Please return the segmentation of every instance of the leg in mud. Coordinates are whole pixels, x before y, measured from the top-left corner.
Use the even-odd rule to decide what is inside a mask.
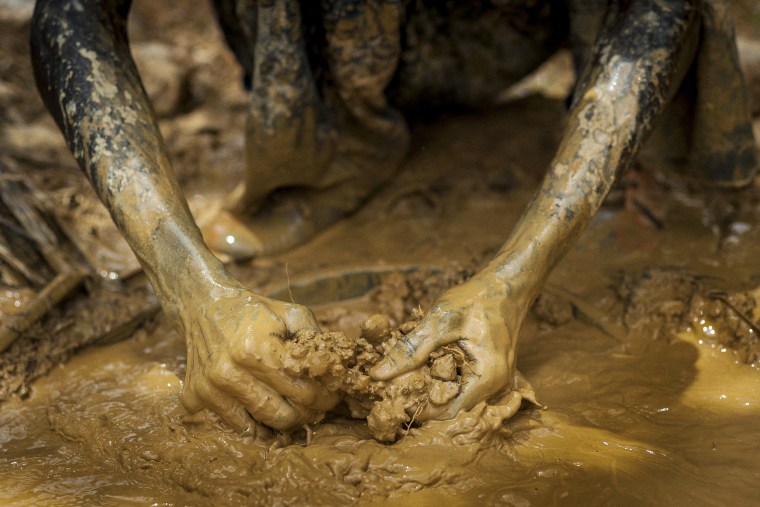
[[[192,412],[209,407],[240,432],[254,426],[254,419],[279,429],[289,429],[316,421],[339,400],[315,381],[287,377],[280,367],[283,337],[300,329],[317,329],[315,319],[307,308],[270,300],[248,290],[234,279],[204,243],[171,170],[153,112],[129,51],[126,23],[130,0],[40,0],[36,5],[32,25],[32,58],[37,84],[46,105],[55,118],[79,164],[139,260],[157,294],[165,314],[187,341],[187,370],[183,391],[183,404]]]
[[[236,51],[239,56],[252,55],[252,63],[242,66],[251,68],[251,97],[247,130],[247,171],[244,180],[229,198],[229,202],[203,229],[205,239],[213,249],[240,258],[283,250],[303,242],[357,208],[393,173],[406,150],[408,135],[403,118],[388,105],[384,92],[394,73],[400,53],[399,38],[400,6],[395,2],[355,6],[339,0],[308,6],[293,0],[269,3],[240,0],[238,12],[248,12],[246,22],[254,27],[247,39],[251,48],[248,52]],[[217,1],[217,9],[228,39],[241,41],[230,27]]]
[[[463,387],[454,399],[443,405],[427,404],[417,420],[453,418],[459,410],[468,410],[484,400],[498,404],[509,403],[505,395],[516,388],[515,356],[517,340],[524,317],[551,269],[562,257],[585,228],[605,198],[617,176],[630,165],[657,118],[679,84],[694,55],[699,26],[698,3],[687,1],[669,2],[667,9],[654,0],[639,0],[612,6],[613,11],[607,13],[585,70],[581,75],[560,145],[543,183],[497,256],[470,280],[446,292],[414,331],[404,337],[372,371],[374,378],[399,380],[428,364],[431,353],[442,346],[455,343],[464,351],[472,368],[462,372]]]

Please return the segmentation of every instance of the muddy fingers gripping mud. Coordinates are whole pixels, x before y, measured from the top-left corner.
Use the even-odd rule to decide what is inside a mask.
[[[391,349],[420,323],[422,312],[416,309],[410,320],[393,329],[387,318],[379,314],[369,317],[361,326],[360,337],[352,339],[342,332],[321,332],[313,330],[298,331],[293,338],[285,343],[286,354],[282,361],[284,371],[297,377],[307,377],[317,380],[333,392],[341,394],[352,417],[366,419],[371,433],[379,441],[390,442],[406,435],[414,425],[424,421],[422,415],[431,408],[444,406],[460,395],[466,376],[462,374],[473,369],[472,360],[458,344],[451,344],[440,347],[431,354],[426,365],[388,381],[372,379],[369,372]],[[457,416],[452,424],[459,429],[454,433],[466,435],[474,431],[496,433],[502,428],[502,422],[514,415],[523,399],[535,402],[532,389],[518,373],[513,385],[516,390],[509,390],[492,405],[480,404],[470,411]]]

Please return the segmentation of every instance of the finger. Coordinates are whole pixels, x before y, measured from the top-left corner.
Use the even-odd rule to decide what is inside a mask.
[[[315,380],[308,378],[296,378],[278,369],[253,370],[253,375],[296,404],[312,410],[324,412],[333,408],[340,400],[340,396],[327,390],[324,386]]]
[[[478,373],[470,371],[462,374],[460,382],[460,393],[447,405],[440,408],[435,417],[437,419],[449,419],[455,417],[462,410],[466,411],[471,409],[480,402],[488,399],[494,394],[495,386],[491,383],[484,383]]]
[[[214,412],[226,423],[234,429],[237,433],[248,435],[254,431],[256,423],[244,406],[232,398],[227,396],[222,393],[217,393],[206,401],[207,407]]]
[[[300,407],[296,408],[278,393],[262,383],[258,383],[255,387],[242,394],[239,398],[240,401],[254,418],[272,428],[282,431],[290,431],[301,427],[305,424],[314,422],[316,413]]]
[[[509,419],[517,413],[522,403],[523,397],[519,392],[510,390],[502,396],[496,401],[488,405],[484,416],[499,424]]]
[[[387,356],[370,370],[370,376],[377,380],[387,380],[425,364],[431,352],[437,348],[441,343],[439,334],[432,332],[434,326],[425,323],[400,339],[390,351]]]
[[[227,370],[217,372],[218,381],[233,390],[239,390],[241,385],[245,385],[245,377],[252,377],[268,385],[295,403],[316,411],[326,411],[334,407],[339,402],[339,396],[329,391],[321,384],[315,380],[308,378],[296,378],[283,371],[280,358],[285,355],[285,349],[281,342],[273,340],[268,344],[272,346],[266,349],[263,354],[258,351],[259,345],[253,340],[246,343],[246,350],[233,351],[232,356],[233,363],[224,366]]]
[[[299,305],[287,304],[284,305],[283,319],[290,333],[295,333],[300,330],[305,329],[311,329],[319,332],[319,327],[316,319],[312,311],[307,307]]]
[[[185,409],[188,413],[192,414],[196,413],[204,408],[203,402],[202,401],[195,391],[194,386],[188,385],[187,380],[180,399],[182,404]]]
[[[255,427],[255,422],[251,417],[243,406],[233,398],[216,389],[204,384],[203,386],[192,390],[191,401],[196,404],[192,413],[199,410],[197,403],[199,403],[201,408],[207,408],[214,412],[226,423],[239,433],[250,432],[251,429]],[[182,400],[187,409],[184,392]]]
[[[228,393],[242,404],[253,418],[273,428],[284,431],[299,427],[304,424],[302,413],[297,410],[278,392],[228,361],[217,363],[209,374],[209,382],[220,392]]]
[[[190,372],[194,371],[195,365],[197,361],[197,350],[193,349],[188,349],[186,372],[183,388],[180,399],[183,406],[188,413],[195,414],[204,408],[203,402],[197,391],[197,381],[196,377],[191,377]]]

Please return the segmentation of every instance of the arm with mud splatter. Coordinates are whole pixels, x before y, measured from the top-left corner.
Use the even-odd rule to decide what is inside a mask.
[[[39,0],[35,8],[31,40],[35,77],[44,102],[60,127],[73,154],[140,261],[157,294],[166,315],[186,338],[188,353],[183,402],[190,412],[209,407],[240,431],[253,426],[252,417],[278,429],[294,428],[318,418],[338,400],[315,381],[288,378],[281,370],[282,338],[302,328],[317,328],[309,309],[263,298],[239,284],[205,246],[170,167],[154,114],[129,51],[126,26],[131,0]]]
[[[465,385],[455,399],[443,406],[428,405],[417,419],[451,418],[461,409],[469,409],[482,400],[505,404],[505,417],[511,416],[516,409],[513,402],[508,410],[504,400],[515,401],[507,395],[516,385],[515,355],[518,334],[530,305],[538,294],[548,274],[586,227],[609,191],[616,177],[629,166],[662,110],[679,85],[695,52],[699,27],[698,2],[686,1],[666,2],[640,0],[614,4],[603,23],[584,73],[580,77],[561,143],[543,183],[496,257],[469,281],[444,293],[415,331],[406,336],[372,372],[375,378],[390,379],[426,364],[430,353],[440,346],[455,342],[470,356],[471,371],[461,372]]]

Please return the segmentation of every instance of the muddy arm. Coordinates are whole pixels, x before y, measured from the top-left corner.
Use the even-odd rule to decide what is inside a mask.
[[[228,278],[224,268],[205,246],[171,170],[153,112],[130,54],[125,23],[132,0],[39,0],[36,5],[32,25],[32,58],[36,81],[46,106],[55,118],[74,156],[139,259],[167,311],[173,313],[182,300],[200,291],[212,291],[218,281]]]
[[[694,53],[698,27],[696,7],[690,0],[668,2],[667,10],[654,0],[630,1],[607,16],[572,106],[561,144],[542,185],[497,256],[473,278],[443,294],[417,328],[402,339],[372,371],[374,378],[387,380],[427,364],[430,352],[444,345],[456,342],[469,358],[470,368],[463,368],[461,381],[464,385],[453,400],[442,406],[426,405],[417,419],[450,418],[486,399],[509,417],[513,412],[508,401],[509,393],[519,385],[515,367],[516,344],[522,322],[551,269],[568,250],[587,225],[609,191],[616,176],[627,168],[678,84]]]
[[[210,408],[238,430],[251,432],[255,419],[278,429],[288,429],[319,420],[339,399],[313,380],[288,378],[281,370],[282,338],[304,328],[318,328],[309,309],[262,298],[238,284],[205,246],[172,173],[154,115],[129,52],[125,24],[131,0],[40,0],[36,5],[32,30],[32,54],[36,80],[46,105],[56,119],[74,155],[143,266],[165,311],[187,342],[187,367],[182,402],[190,412]]]
[[[628,168],[666,104],[678,87],[695,53],[699,26],[697,12],[698,2],[687,0],[664,3],[651,0],[628,1],[609,13],[600,33],[590,62],[581,76],[560,145],[544,182],[497,256],[484,271],[507,284],[508,291],[516,290],[533,298],[538,292],[550,270],[567,251],[586,227],[608,193],[616,177]]]

